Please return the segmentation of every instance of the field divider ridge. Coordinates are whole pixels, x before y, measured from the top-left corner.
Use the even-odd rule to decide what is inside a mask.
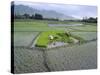
[[[33,37],[33,39],[29,45],[28,46],[28,47],[32,47],[33,43],[35,45],[36,42],[38,38],[37,38],[41,33],[40,31],[35,37],[34,39]]]

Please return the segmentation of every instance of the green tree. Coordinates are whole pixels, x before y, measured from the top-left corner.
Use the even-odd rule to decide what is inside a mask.
[[[41,19],[39,20],[43,19],[43,16],[40,14],[36,13],[34,17],[36,19]]]

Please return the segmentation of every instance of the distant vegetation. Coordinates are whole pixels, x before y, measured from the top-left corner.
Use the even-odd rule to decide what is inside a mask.
[[[16,15],[16,14],[11,16],[14,16],[11,18],[18,19],[30,19],[43,20],[50,20],[59,21],[59,19],[55,18],[44,18],[43,15],[42,15],[38,13],[32,14],[34,15],[30,15],[26,13],[22,15]],[[84,18],[81,20],[62,20],[65,21],[72,21],[70,22],[75,21],[81,22],[80,21],[82,22],[91,23],[97,23],[97,16],[96,18],[92,17],[86,18],[82,17]]]
[[[14,18],[17,19],[37,19],[42,20],[43,18],[43,16],[41,14],[35,13],[35,15],[33,14],[34,15],[30,15],[26,13],[22,15],[16,15],[15,13]]]
[[[44,18],[43,15],[36,13],[32,15],[30,15],[26,13],[22,15],[15,15],[17,14],[11,16],[14,16],[14,19],[30,19],[43,20],[49,20],[58,21],[58,19],[56,18]]]
[[[90,17],[88,18],[84,18],[83,17],[82,22],[94,23],[97,23],[97,16],[96,18]]]

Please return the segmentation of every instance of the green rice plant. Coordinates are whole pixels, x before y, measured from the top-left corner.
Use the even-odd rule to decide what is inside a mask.
[[[70,38],[72,37],[76,39],[81,41],[79,42],[83,42],[84,41],[83,38],[82,38],[78,36],[72,35],[71,33],[67,33],[58,31],[49,31],[47,32],[43,32],[39,35],[35,46],[38,47],[45,47],[45,49],[48,45],[49,44],[53,42],[59,42],[57,41],[68,43],[74,43],[73,39]],[[53,39],[50,39],[49,36],[52,35]]]

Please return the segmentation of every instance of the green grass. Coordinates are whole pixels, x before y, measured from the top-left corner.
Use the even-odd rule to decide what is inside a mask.
[[[74,41],[70,38],[74,38],[78,40],[83,41],[83,39],[77,36],[74,36],[72,35],[68,32],[52,31],[47,31],[49,32],[41,32],[41,33],[37,39],[36,38],[37,41],[35,45],[37,47],[47,47],[48,45],[49,44],[53,42],[59,42],[57,41],[68,43],[73,43]],[[50,39],[49,36],[52,35],[53,37],[53,39]]]
[[[37,40],[36,46],[43,47],[47,47],[47,45],[51,42],[49,41],[53,41],[55,40],[50,40],[49,37],[49,35],[51,35],[55,37],[56,36],[60,37],[59,38],[61,37],[56,34],[59,33],[63,33],[61,32],[53,31],[49,31],[47,32],[43,32],[40,34],[38,39]]]

